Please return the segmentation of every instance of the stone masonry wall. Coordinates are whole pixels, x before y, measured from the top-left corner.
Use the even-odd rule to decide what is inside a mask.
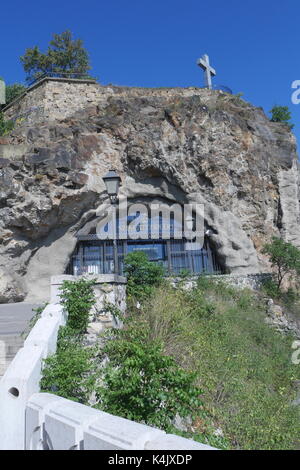
[[[221,281],[230,286],[236,287],[241,289],[246,288],[254,290],[259,290],[264,282],[267,280],[272,279],[272,275],[269,273],[258,273],[260,274],[238,275],[231,274],[229,275],[207,275],[207,277],[212,279],[216,281]],[[185,288],[189,289],[195,286],[197,281],[197,277],[192,277],[184,282]],[[173,282],[176,285],[183,280],[180,278],[175,278]]]
[[[30,123],[38,122],[42,119],[49,120],[64,119],[89,106],[105,104],[110,96],[125,97],[129,92],[132,97],[142,97],[146,94],[151,97],[168,96],[190,96],[197,95],[204,97],[209,91],[193,87],[185,88],[157,88],[153,89],[121,87],[113,86],[102,86],[92,81],[69,80],[56,78],[47,78],[38,83],[27,91],[26,95],[16,101],[6,108],[4,112],[6,119],[25,119]]]
[[[110,304],[119,309],[121,313],[125,313],[126,309],[126,285],[127,281],[125,277],[111,274],[105,274],[101,275],[90,275],[84,276],[60,275],[51,277],[51,302],[54,304],[61,302],[59,297],[60,289],[64,281],[75,281],[83,278],[95,281],[94,289],[96,301],[95,305],[91,309],[87,333],[87,341],[91,343],[96,342],[98,334],[104,329],[113,326],[117,327],[120,326],[120,320],[112,315],[112,313],[107,310],[107,304]]]

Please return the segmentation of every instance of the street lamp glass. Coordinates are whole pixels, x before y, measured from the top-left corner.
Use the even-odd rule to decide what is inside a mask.
[[[116,196],[118,193],[121,180],[119,176],[114,170],[110,170],[103,178],[104,184],[105,182],[107,192],[109,196]]]

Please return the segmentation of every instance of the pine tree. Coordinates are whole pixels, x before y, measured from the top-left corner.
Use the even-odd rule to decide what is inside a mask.
[[[83,41],[80,39],[73,39],[71,31],[68,30],[60,34],[54,34],[53,38],[50,42],[46,53],[42,53],[37,45],[32,48],[26,49],[25,54],[20,59],[27,74],[26,81],[29,82],[37,79],[46,74],[67,74],[71,78],[88,78],[88,72],[91,68],[89,63],[89,59],[87,51],[83,46]]]

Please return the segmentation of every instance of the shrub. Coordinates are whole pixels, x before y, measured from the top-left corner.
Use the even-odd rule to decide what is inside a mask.
[[[284,241],[276,237],[273,237],[272,242],[265,245],[262,252],[265,254],[269,255],[272,266],[276,268],[277,286],[278,290],[280,289],[282,282],[284,278],[287,274],[300,274],[300,250],[290,243]]]
[[[64,341],[58,346],[57,353],[51,356],[45,360],[45,364],[43,370],[43,375],[40,386],[42,391],[47,392],[54,393],[62,397],[83,403],[88,405],[88,400],[94,388],[97,375],[95,369],[94,356],[95,352],[93,348],[83,348],[80,343],[70,341],[70,337],[68,341]]]
[[[265,294],[274,299],[276,299],[280,297],[280,291],[276,282],[275,283],[273,279],[267,279],[262,282],[262,290]]]
[[[231,448],[242,449],[293,449],[299,433],[299,411],[290,403],[297,397],[292,382],[298,378],[298,367],[291,363],[291,350],[292,338],[281,334],[265,323],[265,305],[261,303],[261,297],[246,290],[236,289],[204,276],[199,280],[199,285],[191,292],[171,288],[164,285],[156,289],[143,305],[135,321],[141,323],[144,334],[143,343],[158,340],[163,347],[162,352],[171,355],[178,365],[197,374],[196,383],[201,389],[202,408],[194,411],[200,418],[194,420],[192,426],[196,434],[190,433],[188,437],[197,438],[212,445],[216,445],[215,428],[220,427],[225,435],[222,441],[218,443],[218,447],[229,440]],[[212,305],[212,313],[206,311],[205,302]]]
[[[153,290],[153,287],[157,286],[163,281],[164,270],[162,266],[148,260],[147,254],[142,251],[135,251],[127,255],[124,260],[124,272],[128,279],[127,286],[127,295],[131,298],[141,299],[149,296]]]
[[[23,94],[26,90],[26,87],[21,84],[17,83],[14,84],[6,86],[6,105],[7,105],[13,101],[19,96]]]
[[[291,114],[288,107],[286,106],[281,106],[275,105],[271,110],[270,112],[272,113],[271,120],[273,122],[280,122],[284,123],[288,125],[290,129],[293,129],[294,125],[289,122],[291,118]]]
[[[14,122],[10,120],[8,121],[5,120],[4,117],[3,113],[0,112],[0,136],[5,136],[9,134],[12,130],[14,127]]]
[[[89,319],[89,314],[91,307],[96,303],[93,287],[96,281],[92,280],[80,279],[74,282],[70,281],[64,281],[60,289],[61,291],[60,297],[62,304],[68,313],[68,325],[70,329],[79,332],[85,333]]]
[[[86,329],[89,317],[89,313],[90,309],[95,302],[95,298],[93,290],[94,280],[89,280],[81,279],[74,282],[68,281],[64,281],[61,290],[61,295],[62,303],[68,313],[67,325],[59,329],[56,353],[44,360],[43,376],[41,380],[41,389],[75,401],[88,404],[89,398],[95,387],[98,366],[95,357],[97,354],[97,347],[84,347],[83,342],[83,335]]]
[[[110,413],[167,430],[172,428],[172,422],[177,414],[183,417],[193,414],[201,404],[199,400],[200,390],[193,385],[195,375],[186,371],[177,365],[173,358],[163,354],[161,342],[157,341],[151,341],[145,323],[137,321],[134,317],[130,317],[125,320],[126,329],[118,331],[113,341],[108,341],[104,350],[110,360],[102,373],[103,385],[98,388],[97,395],[99,399],[98,407]]]

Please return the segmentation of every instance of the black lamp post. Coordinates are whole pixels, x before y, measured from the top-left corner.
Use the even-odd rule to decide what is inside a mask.
[[[103,178],[106,188],[108,194],[112,205],[116,206],[118,199],[118,195],[121,179],[119,175],[112,168]],[[114,270],[115,274],[119,274],[119,270],[117,240],[117,215],[115,218],[116,225],[114,233],[113,243],[114,255]]]

